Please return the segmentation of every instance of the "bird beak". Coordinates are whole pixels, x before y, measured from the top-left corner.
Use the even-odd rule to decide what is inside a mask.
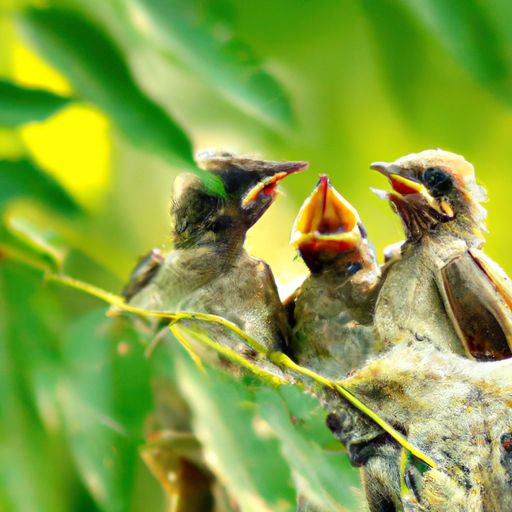
[[[416,194],[426,192],[428,193],[426,187],[422,184],[410,178],[405,177],[400,174],[401,168],[397,165],[392,163],[380,162],[375,162],[370,165],[370,168],[382,174],[387,177],[394,191],[403,196],[412,194]]]
[[[288,162],[268,162],[265,170],[268,172],[273,172],[273,174],[266,176],[247,192],[243,198],[241,203],[243,208],[248,208],[255,202],[260,195],[262,193],[267,196],[275,197],[277,184],[282,180],[288,176],[306,169],[309,165],[309,162],[297,161],[292,161]]]
[[[316,250],[333,250],[337,252],[352,251],[359,243],[362,236],[358,225],[359,219],[357,212],[331,185],[327,176],[322,176],[314,190],[304,203],[296,219],[294,224],[290,243],[301,251],[305,248]]]
[[[444,201],[440,203],[434,198],[423,184],[411,178],[402,175],[400,166],[393,163],[379,162],[370,164],[370,168],[382,174],[387,177],[393,190],[390,192],[385,192],[373,189],[373,191],[381,197],[389,199],[392,203],[411,204],[415,201],[423,199],[427,204],[431,208],[443,216],[453,217],[453,211],[448,203]]]

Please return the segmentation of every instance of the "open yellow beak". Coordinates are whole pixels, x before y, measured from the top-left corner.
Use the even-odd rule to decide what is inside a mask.
[[[407,202],[407,197],[415,195],[421,196],[426,203],[434,210],[443,215],[453,217],[454,213],[449,204],[445,201],[439,202],[430,194],[426,186],[415,180],[400,174],[400,168],[397,164],[382,162],[375,162],[370,165],[370,168],[377,171],[387,177],[393,190],[384,194],[391,202]],[[380,195],[382,195],[379,191],[375,191]]]
[[[359,218],[356,211],[331,185],[327,176],[321,176],[318,185],[304,203],[295,221],[292,232],[291,243],[300,250],[306,248],[318,251],[324,250],[347,251],[353,250],[361,240],[361,233],[358,226]]]

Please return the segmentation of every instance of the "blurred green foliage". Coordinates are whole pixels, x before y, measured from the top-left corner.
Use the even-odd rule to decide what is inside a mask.
[[[272,390],[253,380],[237,383],[216,371],[202,376],[179,347],[168,347],[150,360],[144,358],[144,340],[128,325],[112,323],[96,300],[44,282],[43,268],[63,266],[67,273],[118,291],[137,256],[149,248],[166,242],[170,182],[181,169],[195,170],[192,152],[207,147],[228,148],[274,158],[310,160],[312,171],[290,178],[286,191],[248,238],[251,250],[271,263],[282,285],[304,271],[286,241],[297,208],[313,186],[318,172],[328,172],[334,185],[357,207],[378,250],[401,237],[399,221],[367,187],[382,185],[368,170],[369,163],[436,146],[466,155],[489,192],[489,254],[511,272],[508,218],[512,125],[512,56],[511,4],[503,0],[487,3],[471,0],[417,2],[405,0],[310,1],[174,0],[52,0],[46,2],[6,0],[0,4],[0,356],[0,509],[8,511],[121,510],[165,510],[161,489],[136,453],[143,440],[143,422],[152,406],[152,384],[159,373],[174,381],[191,406],[195,432],[204,446],[212,468],[246,510],[292,510],[297,484],[316,503],[359,510],[350,486],[356,486],[357,475],[340,452],[325,452],[330,438],[317,402],[292,389]],[[110,128],[101,140],[111,155],[102,171],[88,167],[88,155],[99,153],[80,117],[69,127],[63,119],[79,105],[105,117]],[[48,132],[60,122],[84,151],[62,169],[61,157],[69,151],[65,142],[42,148],[34,143],[35,132]],[[61,75],[58,80],[45,71],[28,73],[23,65],[27,47]],[[86,195],[93,174],[97,184]]]

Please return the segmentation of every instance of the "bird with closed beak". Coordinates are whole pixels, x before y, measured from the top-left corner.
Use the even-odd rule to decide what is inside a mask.
[[[132,305],[146,309],[164,311],[192,311],[219,315],[231,321],[270,350],[280,350],[286,347],[288,336],[287,320],[270,267],[262,260],[249,256],[243,247],[247,231],[255,224],[273,203],[277,195],[276,186],[283,179],[308,167],[305,161],[266,161],[238,156],[228,153],[212,153],[203,157],[199,162],[204,169],[220,178],[226,191],[226,197],[218,196],[206,189],[195,174],[180,174],[175,181],[171,210],[173,250],[164,257],[153,251],[134,271],[124,294],[126,301]]]
[[[373,312],[380,276],[380,270],[366,232],[357,212],[331,185],[327,176],[321,176],[318,184],[304,203],[295,221],[292,234],[291,243],[296,247],[311,273],[293,296],[293,322],[291,352],[298,363],[331,378],[343,378],[347,372],[361,366],[369,353],[374,351],[374,334],[372,328]]]
[[[377,335],[386,347],[405,342],[427,342],[444,349],[483,361],[508,358],[512,356],[512,286],[504,271],[481,251],[484,241],[486,211],[480,203],[486,199],[485,190],[477,184],[473,166],[461,156],[438,149],[407,155],[392,163],[376,162],[370,166],[385,176],[393,188],[390,192],[375,191],[388,200],[393,209],[401,218],[406,237],[400,257],[390,269],[383,283],[375,309],[375,327]]]

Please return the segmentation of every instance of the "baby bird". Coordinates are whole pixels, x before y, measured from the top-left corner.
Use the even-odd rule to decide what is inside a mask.
[[[132,305],[147,309],[163,311],[193,311],[219,315],[233,322],[269,349],[280,350],[287,345],[288,331],[286,315],[279,298],[271,269],[265,262],[248,255],[243,246],[247,230],[254,225],[275,200],[277,183],[291,174],[307,168],[307,162],[282,162],[258,160],[222,153],[209,155],[201,161],[203,168],[221,178],[228,196],[224,199],[209,192],[194,174],[180,174],[175,181],[171,213],[173,224],[172,237],[175,249],[164,257],[153,251],[135,270],[125,290],[125,299]]]
[[[480,251],[484,241],[486,211],[480,204],[485,198],[485,190],[476,183],[473,166],[461,156],[441,150],[428,150],[400,158],[394,163],[375,162],[370,167],[387,176],[393,191],[378,193],[388,199],[393,209],[401,218],[406,237],[401,249],[401,257],[391,266],[381,289],[375,311],[375,326],[377,334],[386,347],[406,341],[427,342],[444,349],[483,361],[512,357],[512,285],[503,270]]]
[[[327,176],[322,176],[313,192],[305,201],[295,221],[291,242],[296,247],[311,273],[294,296],[293,315],[292,354],[298,363],[331,378],[342,378],[347,372],[362,365],[369,353],[374,350],[374,335],[371,327],[380,274],[373,250],[368,242],[366,232],[355,209],[332,187]]]

